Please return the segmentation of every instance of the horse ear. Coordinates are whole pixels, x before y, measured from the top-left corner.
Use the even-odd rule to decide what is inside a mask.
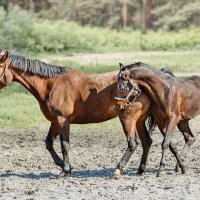
[[[121,63],[119,63],[120,70],[125,66]]]
[[[1,63],[5,62],[8,58],[9,54],[8,51],[4,51],[6,52],[3,52],[3,55],[1,51],[0,58],[0,63]]]

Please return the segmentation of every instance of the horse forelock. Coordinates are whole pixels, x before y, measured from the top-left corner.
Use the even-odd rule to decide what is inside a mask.
[[[44,77],[55,77],[60,75],[70,70],[70,68],[57,66],[52,65],[38,60],[34,60],[28,59],[22,56],[14,55],[10,54],[9,57],[11,63],[11,67],[17,69],[22,70],[20,71],[28,72],[32,74],[37,75]]]

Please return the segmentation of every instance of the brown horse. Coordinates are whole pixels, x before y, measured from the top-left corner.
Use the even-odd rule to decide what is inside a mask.
[[[37,100],[44,115],[51,123],[50,129],[46,139],[46,147],[50,153],[56,165],[60,166],[62,169],[61,176],[71,173],[71,167],[69,163],[69,140],[70,124],[72,123],[76,124],[95,123],[108,120],[117,116],[118,112],[115,108],[115,102],[114,98],[116,94],[117,86],[116,80],[117,78],[117,72],[114,72],[102,74],[87,74],[66,68],[62,67],[58,67],[35,60],[31,60],[18,55],[9,55],[8,52],[1,51],[0,58],[0,88],[4,88],[8,84],[13,81],[21,83],[26,89],[30,91]],[[114,178],[118,177],[124,169],[126,164],[133,153],[138,143],[136,137],[132,138],[135,135],[136,127],[143,147],[143,153],[138,172],[142,174],[145,170],[148,154],[152,141],[146,128],[145,123],[146,118],[149,116],[150,100],[148,96],[145,93],[140,95],[134,105],[119,115],[128,143],[128,148],[118,166]],[[63,156],[63,160],[58,156],[53,147],[53,141],[58,135],[60,136],[61,146]]]
[[[150,96],[152,103],[151,108],[151,112],[160,130],[164,136],[164,139],[162,145],[162,156],[158,173],[159,177],[164,170],[165,162],[165,156],[166,150],[169,146],[172,152],[175,156],[178,162],[176,168],[178,171],[178,164],[182,170],[182,173],[185,173],[185,167],[184,158],[186,153],[191,145],[194,141],[194,137],[190,129],[188,124],[189,120],[200,114],[200,105],[199,101],[200,95],[200,76],[195,76],[183,78],[179,78],[165,74],[159,71],[154,70],[150,66],[143,63],[135,63],[122,68],[119,73],[118,78],[118,97],[123,97],[124,97],[124,91],[130,97],[133,90],[136,92],[139,90],[139,86],[143,90]],[[176,124],[183,134],[186,142],[184,147],[179,157],[177,150],[173,141],[173,134]],[[127,100],[124,98],[124,103]],[[121,98],[122,102],[123,98]]]

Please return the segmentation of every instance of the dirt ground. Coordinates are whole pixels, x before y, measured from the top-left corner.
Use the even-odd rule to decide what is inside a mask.
[[[44,141],[48,130],[48,126],[44,125],[35,128],[25,129],[0,129],[0,199],[60,199],[72,199],[77,200],[82,199],[121,199],[135,199],[139,200],[156,199],[162,200],[163,199],[179,199],[183,200],[188,199],[200,199],[200,135],[200,116],[191,122],[191,127],[193,132],[196,136],[196,140],[187,156],[188,160],[188,172],[185,176],[174,172],[176,162],[169,150],[167,155],[166,172],[164,176],[157,178],[156,175],[161,155],[161,146],[162,136],[157,130],[152,134],[153,142],[148,163],[146,174],[142,176],[136,175],[136,171],[139,164],[142,150],[140,145],[132,157],[126,172],[119,180],[111,180],[110,177],[126,148],[126,140],[123,134],[120,123],[107,122],[100,125],[72,126],[71,131],[71,144],[70,159],[73,169],[72,174],[66,178],[56,179],[56,175],[61,171],[54,163],[46,149]],[[176,129],[175,136],[178,148],[181,149],[183,145],[183,137]],[[59,141],[55,140],[55,149],[60,153]]]

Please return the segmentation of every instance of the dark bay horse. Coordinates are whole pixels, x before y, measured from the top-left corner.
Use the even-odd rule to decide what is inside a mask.
[[[194,76],[182,78],[178,78],[161,72],[154,69],[148,65],[141,63],[136,63],[123,67],[120,71],[118,77],[118,97],[123,97],[125,90],[127,95],[131,96],[129,93],[135,88],[137,92],[139,87],[148,94],[152,101],[151,106],[151,112],[160,130],[164,136],[164,139],[162,145],[162,156],[158,173],[158,176],[160,176],[162,171],[164,171],[166,150],[170,147],[170,149],[175,156],[178,163],[176,167],[178,171],[178,164],[184,174],[185,172],[185,165],[184,158],[186,153],[191,145],[194,141],[194,137],[190,129],[188,124],[189,120],[195,117],[200,114],[200,76]],[[175,145],[173,141],[173,133],[176,126],[180,129],[183,134],[186,142],[184,147],[179,157],[179,155]],[[130,86],[132,87],[128,86],[128,82]]]
[[[18,55],[9,55],[7,51],[2,50],[0,54],[0,88],[4,88],[8,84],[13,81],[21,83],[26,89],[30,91],[37,100],[44,115],[51,123],[51,125],[46,140],[46,147],[50,153],[56,165],[60,166],[62,169],[61,176],[71,173],[71,167],[69,163],[69,140],[70,124],[72,123],[76,124],[95,123],[105,121],[118,116],[118,112],[115,108],[115,102],[114,98],[116,94],[117,86],[117,72],[114,72],[102,74],[87,74],[63,67],[58,67],[35,60],[31,60]],[[145,170],[148,154],[152,141],[145,125],[145,121],[149,115],[150,106],[151,102],[149,97],[143,92],[137,99],[132,107],[125,112],[119,114],[120,118],[126,137],[127,137],[128,147],[114,174],[114,178],[118,177],[124,170],[126,164],[130,158],[138,143],[137,137],[133,137],[135,134],[136,128],[143,147],[143,153],[140,165],[138,171],[141,175]],[[59,135],[60,138],[63,160],[58,156],[53,147],[53,140]]]

